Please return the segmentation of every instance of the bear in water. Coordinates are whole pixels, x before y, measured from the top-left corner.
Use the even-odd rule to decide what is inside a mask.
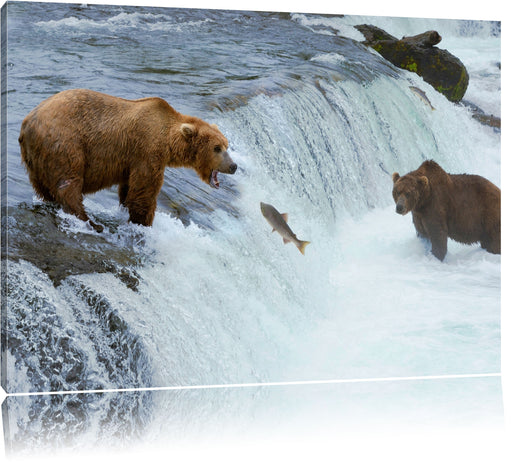
[[[395,172],[392,176],[393,184],[392,194],[396,205],[396,212],[402,215],[412,212],[413,222],[418,235],[431,241],[433,254],[442,262],[447,252],[447,239],[450,238],[458,242],[469,244],[480,242],[482,248],[491,253],[501,254],[501,190],[482,176],[463,174],[448,174],[433,159],[422,163],[418,169],[402,176]]]

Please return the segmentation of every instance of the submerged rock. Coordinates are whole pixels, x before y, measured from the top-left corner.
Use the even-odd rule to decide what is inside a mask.
[[[371,25],[359,25],[354,27],[361,32],[365,38],[364,44],[374,49],[386,59],[396,66],[416,73],[451,101],[458,102],[462,99],[467,89],[469,81],[469,75],[463,63],[448,51],[440,49],[435,46],[441,41],[441,36],[435,31],[429,31],[415,36],[398,39],[383,30]]]
[[[501,117],[490,114],[485,113],[482,109],[475,104],[465,100],[460,103],[471,110],[473,118],[482,124],[492,127],[494,130],[499,131],[501,130]]]
[[[499,130],[501,129],[501,118],[491,115],[480,113],[476,112],[478,113],[474,113],[472,117],[477,120],[484,125],[486,125]]]

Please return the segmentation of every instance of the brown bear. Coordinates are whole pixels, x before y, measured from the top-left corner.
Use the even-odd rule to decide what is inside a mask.
[[[129,100],[85,89],[75,89],[61,92],[48,98],[31,111],[22,122],[19,140],[22,158],[35,191],[43,200],[56,202],[62,205],[64,211],[90,223],[99,233],[104,228],[88,219],[82,202],[83,196],[114,185],[118,185],[119,202],[129,210],[130,221],[147,226],[152,225],[159,192],[163,184],[165,167],[188,167],[194,169],[202,180],[215,188],[219,187],[218,172],[233,174],[238,168],[227,153],[228,141],[215,125],[211,125],[200,119],[179,113],[164,100],[157,97]]]
[[[448,174],[433,159],[422,163],[418,169],[402,176],[395,172],[392,176],[393,184],[392,194],[396,205],[396,212],[404,216],[411,210],[414,225],[418,235],[431,241],[433,254],[442,262],[447,252],[447,238],[466,244],[480,242],[482,248],[491,253],[500,254],[501,228],[501,190],[482,176],[463,174]]]

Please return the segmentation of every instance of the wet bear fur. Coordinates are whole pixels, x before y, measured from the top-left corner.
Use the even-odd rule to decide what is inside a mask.
[[[402,176],[395,172],[392,176],[393,184],[392,194],[396,205],[396,212],[403,215],[411,211],[414,225],[418,235],[429,240],[432,245],[432,252],[439,260],[443,260],[447,252],[447,238],[466,244],[480,243],[482,248],[491,253],[501,254],[501,192],[499,188],[486,179],[478,175],[462,174],[448,174],[433,159],[422,163],[418,169]]]
[[[233,174],[237,167],[227,153],[228,141],[215,125],[211,125],[200,119],[179,113],[161,98],[153,97],[134,100],[128,100],[85,89],[76,89],[61,92],[45,100],[29,113],[22,123],[19,140],[22,160],[25,165],[32,185],[38,196],[44,200],[59,202],[65,212],[73,214],[92,225],[100,233],[102,226],[89,220],[82,203],[83,196],[117,184],[120,203],[128,208],[131,222],[148,226],[153,222],[158,195],[163,183],[165,167],[184,167],[193,168],[201,179],[215,188],[219,186],[217,172]]]

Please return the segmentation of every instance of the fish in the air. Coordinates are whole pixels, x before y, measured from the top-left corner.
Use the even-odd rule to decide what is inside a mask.
[[[311,242],[307,241],[303,241],[299,240],[288,225],[287,223],[288,215],[279,213],[272,205],[261,202],[260,205],[262,214],[272,227],[273,231],[277,231],[283,239],[284,244],[291,242],[295,244],[301,253],[305,256],[305,247]]]
[[[428,107],[432,110],[436,110],[435,109],[432,105],[425,92],[418,88],[413,86],[409,86],[410,90]]]

